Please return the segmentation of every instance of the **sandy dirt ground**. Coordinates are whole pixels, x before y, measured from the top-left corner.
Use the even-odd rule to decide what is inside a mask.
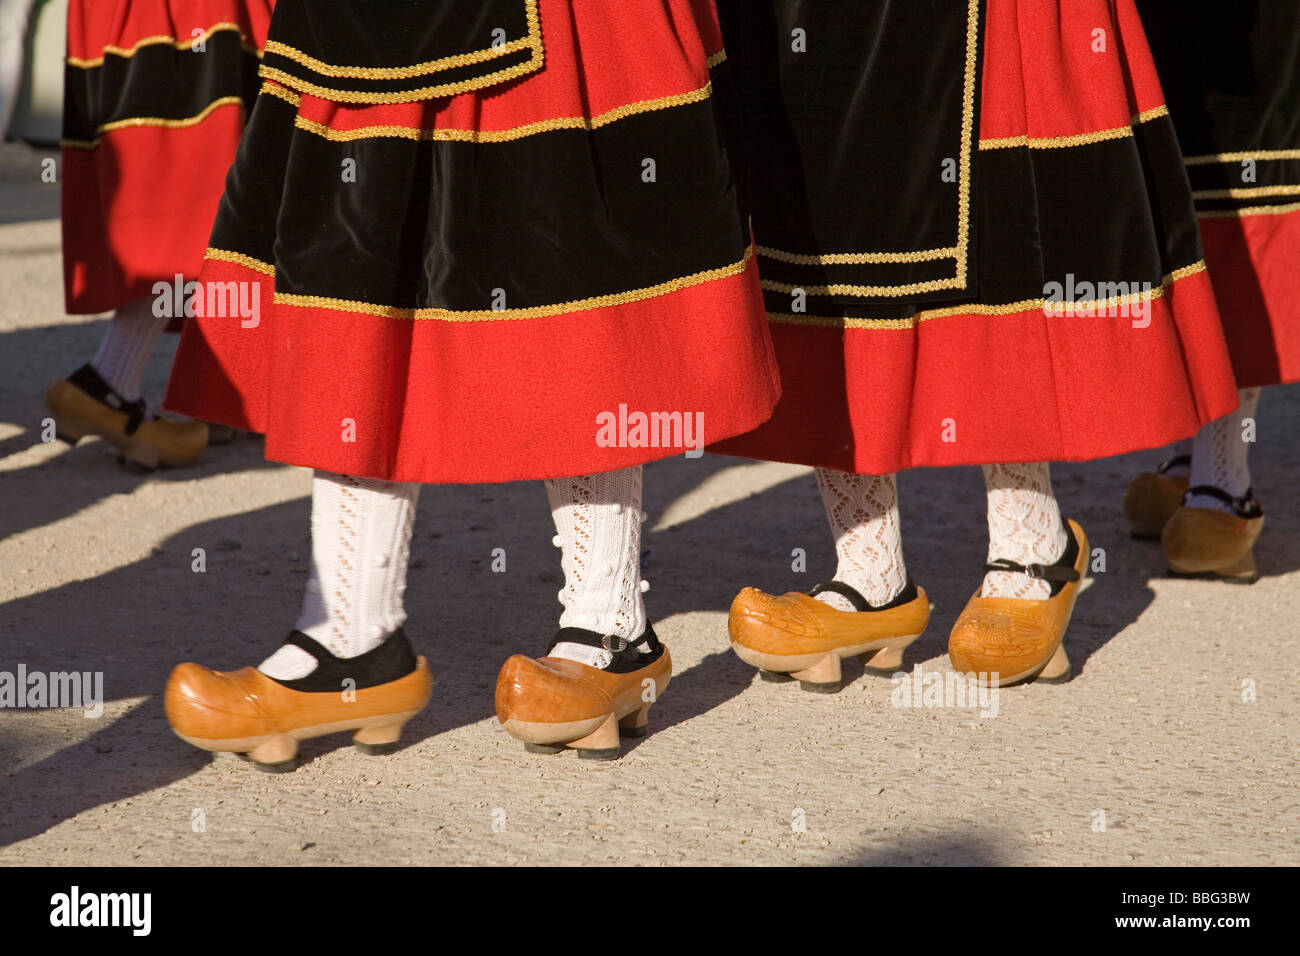
[[[293,624],[307,572],[309,472],[265,462],[255,437],[211,450],[196,469],[143,475],[125,470],[101,441],[71,447],[41,441],[44,386],[94,355],[104,318],[63,316],[57,186],[38,182],[40,154],[12,144],[0,150],[0,671],[102,671],[105,705],[97,719],[78,709],[0,710],[0,864],[1300,864],[1300,799],[1295,765],[1300,707],[1300,509],[1290,497],[1300,470],[1300,388],[1269,389],[1261,404],[1254,479],[1269,519],[1257,556],[1263,577],[1252,587],[1167,578],[1158,546],[1131,541],[1118,504],[1127,478],[1161,458],[1156,451],[1054,469],[1063,509],[1082,522],[1107,564],[1080,598],[1067,642],[1076,675],[1066,686],[1026,685],[1001,692],[995,717],[969,707],[895,707],[891,682],[848,665],[844,691],[829,697],[762,681],[727,649],[726,608],[739,587],[806,588],[832,573],[833,552],[812,476],[803,468],[714,457],[667,460],[647,468],[649,610],[676,661],[676,677],[651,714],[651,732],[614,763],[531,755],[498,728],[491,708],[495,672],[511,652],[542,653],[558,615],[559,557],[540,484],[425,487],[416,524],[407,601],[411,638],[436,671],[433,702],[408,728],[407,748],[387,758],[364,757],[341,736],[308,742],[296,773],[268,776],[230,755],[208,755],[180,742],[165,724],[159,695],[171,666],[187,659],[228,669],[258,662]],[[906,658],[925,672],[947,673],[946,634],[979,578],[984,553],[983,488],[978,469],[919,470],[900,477],[907,561],[936,604],[930,628]],[[176,340],[168,338],[150,363],[146,395],[159,402]],[[807,572],[791,571],[793,549],[807,550]],[[492,572],[494,548],[506,549],[506,573]],[[193,548],[205,549],[206,572],[191,571]]]

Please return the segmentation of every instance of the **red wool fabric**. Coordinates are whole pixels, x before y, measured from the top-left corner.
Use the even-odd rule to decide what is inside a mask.
[[[684,453],[684,448],[601,447],[597,416],[626,404],[631,410],[702,413],[705,437],[746,432],[767,418],[780,391],[767,338],[761,332],[756,268],[751,258],[747,272],[639,302],[547,318],[473,322],[397,319],[312,308],[273,306],[271,277],[234,264],[209,260],[203,269],[202,282],[260,282],[261,316],[256,328],[244,328],[241,318],[190,320],[177,353],[165,403],[168,409],[265,434],[267,459],[337,472],[399,481],[490,482],[598,473]],[[392,356],[431,356],[439,361],[392,365]],[[581,345],[592,340],[618,345],[596,355]],[[735,320],[754,315],[754,325]]]

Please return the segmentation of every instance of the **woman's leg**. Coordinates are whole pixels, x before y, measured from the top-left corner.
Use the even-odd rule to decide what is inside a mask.
[[[111,320],[91,365],[111,388],[128,401],[137,401],[142,397],[141,382],[148,361],[169,321],[168,317],[158,317],[153,314],[153,298],[143,298],[127,304],[117,310]]]
[[[902,547],[896,479],[894,475],[875,476],[850,474],[833,469],[817,468],[816,475],[828,522],[835,540],[837,563],[834,580],[849,585],[874,606],[886,605],[903,591],[908,580]],[[856,610],[850,600],[842,594],[824,590],[816,598],[846,612]]]
[[[1194,438],[1188,489],[1182,506],[1172,514],[1162,532],[1162,548],[1170,569],[1177,574],[1207,575],[1241,583],[1252,583],[1258,576],[1252,550],[1263,528],[1263,511],[1253,494],[1248,458],[1254,435],[1253,421],[1259,400],[1259,388],[1241,389],[1239,409],[1204,426]]]
[[[647,621],[640,572],[643,469],[639,466],[606,473],[544,481],[557,533],[555,541],[561,548],[565,584],[558,597],[564,609],[559,622],[561,628],[578,628],[617,638],[624,646],[645,634]],[[600,669],[610,665],[611,651],[563,640],[552,649],[549,655],[578,661]]]
[[[412,530],[421,485],[367,479],[316,471],[312,483],[312,568],[295,630],[307,635],[339,659],[349,659],[373,650],[402,626],[407,616],[403,605]],[[303,678],[315,668],[318,660],[296,645],[284,645],[258,667],[266,675],[283,681]]]
[[[504,663],[498,678],[495,700],[499,722],[531,751],[552,754],[571,746],[584,758],[610,759],[620,755],[620,737],[644,735],[650,709],[671,678],[671,658],[647,621],[642,594],[649,586],[640,578],[642,468],[638,466],[601,474],[545,481],[558,533],[554,542],[561,547],[565,584],[558,597],[564,608],[558,631],[545,656],[535,659],[515,654]]]
[[[1004,559],[1022,565],[1051,565],[1061,558],[1069,541],[1051,485],[1049,464],[1045,463],[985,465],[983,469],[986,486],[989,539],[988,562]],[[980,595],[989,598],[1024,598],[1041,600],[1050,597],[1050,582],[1013,572],[991,571],[986,574]]]
[[[728,622],[733,651],[743,660],[759,669],[765,680],[797,679],[804,690],[827,693],[841,689],[843,658],[860,656],[869,672],[892,674],[902,666],[903,651],[922,634],[929,620],[929,597],[909,579],[903,556],[895,475],[857,475],[820,467],[816,472],[827,519],[836,545],[837,565],[833,580],[816,585],[809,593],[768,594],[755,588],[744,588],[733,601]]]
[[[141,381],[150,357],[169,320],[153,315],[152,298],[141,298],[119,308],[110,321],[95,358],[64,379],[56,380],[46,391],[46,405],[53,414],[58,437],[74,444],[88,434],[100,435],[115,446],[126,459],[150,469],[158,466],[183,467],[197,462],[208,443],[208,424],[197,421],[176,421],[152,416],[141,394]]]
[[[247,753],[260,768],[276,772],[293,769],[300,740],[350,730],[356,745],[369,754],[395,751],[405,724],[428,703],[432,682],[425,660],[416,656],[402,628],[405,617],[403,602],[412,525],[419,485],[364,479],[317,471],[313,477],[311,573],[298,622],[281,647],[256,667],[221,673],[189,662],[175,668],[163,696],[168,719],[176,733],[203,749]]]
[[[1189,483],[1190,487],[1207,486],[1217,488],[1233,498],[1244,498],[1251,489],[1251,477],[1248,460],[1253,428],[1249,440],[1245,432],[1245,420],[1254,420],[1260,395],[1259,387],[1239,390],[1240,404],[1237,410],[1202,427],[1194,438]],[[1193,493],[1186,502],[1187,506],[1231,511],[1231,506],[1212,495]]]
[[[1030,679],[1063,681],[1069,678],[1070,665],[1062,643],[1087,565],[1088,542],[1080,527],[1064,522],[1051,488],[1050,469],[1046,463],[984,465],[989,533],[988,564],[981,589],[967,604],[949,635],[949,657],[955,671],[978,675],[982,682],[1003,685]]]

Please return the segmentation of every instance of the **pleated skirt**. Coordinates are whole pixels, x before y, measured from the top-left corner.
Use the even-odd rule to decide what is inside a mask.
[[[280,0],[261,69],[263,85],[226,186],[165,399],[170,410],[265,433],[268,459],[368,477],[421,482],[490,482],[592,473],[639,464],[751,430],[770,415],[780,391],[755,262],[728,153],[721,80],[726,58],[713,5],[705,0],[624,0],[616,4],[554,0],[499,0],[488,16],[465,4],[431,6],[444,20],[409,20],[407,7]]]
[[[258,88],[258,55],[266,36],[274,0],[72,0],[69,7],[61,179],[65,303],[69,314],[94,314],[152,294],[157,282],[198,276],[225,178]]]
[[[1255,0],[1243,4],[1177,3],[1172,0],[1139,0],[1138,6],[1147,27],[1192,186],[1205,253],[1238,383],[1244,388],[1300,381],[1300,165],[1300,5],[1288,0]]]
[[[908,3],[783,0],[722,0],[724,34],[740,92],[740,159],[784,395],[771,419],[752,433],[714,446],[723,453],[884,474],[913,466],[1096,458],[1174,442],[1235,407],[1235,386],[1178,143],[1133,0],[1004,0]]]

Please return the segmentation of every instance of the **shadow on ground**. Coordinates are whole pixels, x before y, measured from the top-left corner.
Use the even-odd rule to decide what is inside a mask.
[[[986,837],[953,833],[922,837],[893,838],[888,846],[871,846],[873,839],[869,837],[864,840],[865,845],[851,856],[835,865],[861,867],[914,866],[945,866],[976,867],[1006,865],[1010,862],[993,841]]]
[[[0,846],[22,840],[93,807],[163,787],[201,769],[210,758],[170,735],[157,697],[173,664],[187,659],[228,670],[260,661],[293,625],[307,573],[309,501],[298,500],[188,527],[139,562],[9,603],[0,624],[5,669],[21,661],[31,670],[102,670],[108,700],[146,699],[85,738],[5,777],[3,802],[12,806],[39,803],[48,811],[40,822],[14,822],[15,814],[0,812]],[[499,665],[510,653],[542,653],[558,617],[559,562],[543,490],[537,483],[425,487],[415,528],[407,596],[408,629],[419,651],[429,656],[437,682],[432,703],[410,726],[409,744],[492,716],[492,690]],[[750,583],[774,591],[808,587],[832,574],[834,557],[812,476],[801,475],[753,496],[726,502],[646,539],[649,613],[658,621],[696,611],[725,612],[738,588]],[[1159,456],[1151,454],[1056,468],[1056,486],[1063,507],[1105,552],[1106,569],[1079,601],[1068,644],[1077,677],[1086,676],[1088,657],[1145,612],[1154,595],[1147,581],[1164,573],[1159,549],[1130,540],[1118,504],[1125,478]],[[937,609],[928,632],[909,653],[907,664],[944,655],[948,630],[977,583],[985,556],[983,485],[977,468],[911,471],[900,479],[903,526],[910,572],[929,590]],[[725,624],[710,624],[713,650],[697,665],[679,672],[654,715],[658,728],[687,722],[745,691],[755,675],[728,651]],[[1274,492],[1279,505],[1261,546],[1259,563],[1266,576],[1300,568],[1300,515],[1284,506],[1295,452],[1257,456],[1257,486],[1266,503]],[[744,462],[711,456],[698,460],[672,459],[648,468],[646,508],[653,515],[710,477]],[[932,858],[961,863],[998,862],[989,846],[944,837],[931,843],[865,851],[855,862],[876,866]],[[17,527],[33,527],[69,512],[64,503],[21,518]],[[338,737],[304,745],[306,760],[341,745]],[[806,549],[810,569],[801,575],[790,570],[792,548]],[[206,548],[207,572],[193,573],[190,561],[193,547]],[[495,548],[507,549],[507,574],[490,570]],[[133,481],[105,471],[102,483],[113,488]],[[1277,390],[1276,403],[1298,401],[1297,389]],[[206,468],[220,469],[223,460],[216,455]],[[860,670],[847,669],[846,680],[860,679]]]
[[[56,147],[31,146],[26,143],[0,140],[0,225],[6,224],[59,218],[61,187],[57,177],[61,176],[60,150]],[[49,182],[51,172],[56,178]]]

